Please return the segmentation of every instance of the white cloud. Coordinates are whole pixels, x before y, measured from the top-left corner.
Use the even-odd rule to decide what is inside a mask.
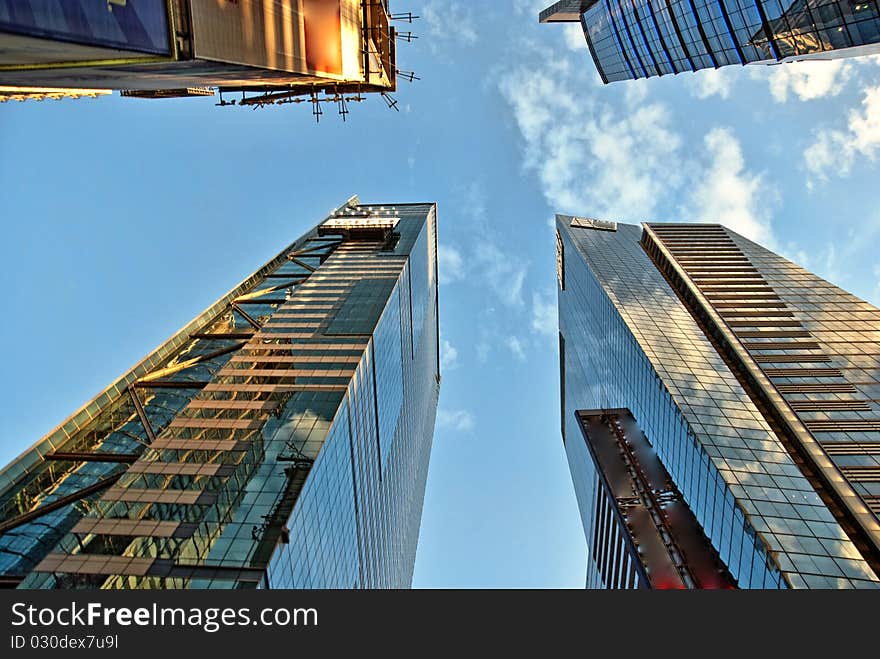
[[[436,43],[442,41],[452,41],[467,45],[474,45],[478,40],[478,35],[471,7],[459,2],[451,2],[447,0],[427,0],[420,9],[418,13],[426,26],[432,48],[436,48]]]
[[[669,114],[665,106],[658,103],[642,103],[622,113],[598,102],[590,90],[591,83],[584,73],[587,67],[573,69],[551,51],[543,54],[543,64],[520,67],[502,74],[499,84],[500,91],[511,107],[525,144],[525,166],[538,174],[546,198],[558,211],[589,212],[595,216],[635,219],[650,216],[669,187],[676,184],[681,140],[672,130]]]
[[[708,69],[700,70],[691,75],[686,74],[686,84],[694,96],[701,99],[717,96],[724,100],[730,96],[734,82],[741,72],[734,67],[723,67],[718,69]]]
[[[489,216],[486,192],[481,182],[475,181],[459,190],[460,200],[459,204],[469,225],[468,229],[473,239],[465,252],[449,245],[438,253],[441,284],[462,279],[467,275],[472,275],[472,281],[479,280],[507,307],[519,307],[523,305],[523,288],[528,267],[528,261],[518,255],[511,253],[509,248],[501,249],[497,237],[497,226]],[[448,270],[447,274],[443,274],[442,269]]]
[[[841,92],[853,74],[854,68],[853,64],[843,59],[837,60],[821,60],[794,62],[771,66],[760,66],[750,67],[751,77],[766,79],[769,84],[771,95],[776,103],[786,103],[791,92],[802,102],[837,95]]]
[[[801,101],[808,101],[837,96],[848,84],[859,67],[872,64],[872,58],[799,61],[775,65],[756,64],[745,67],[725,66],[718,69],[704,69],[692,74],[686,74],[685,83],[695,97],[704,99],[716,96],[724,100],[731,96],[734,85],[748,75],[748,79],[766,82],[771,96],[776,103],[785,103],[793,97]]]
[[[777,65],[754,65],[743,68],[732,66],[701,70],[686,79],[692,94],[698,98],[704,99],[715,96],[725,99],[730,97],[734,85],[748,70],[749,78],[767,82],[771,96],[776,103],[785,103],[793,96],[802,101],[807,101],[836,96],[842,91],[851,78],[855,70],[855,65],[849,60],[839,59],[837,60],[818,60],[786,63]]]
[[[579,23],[572,23],[563,25],[563,31],[564,43],[568,49],[578,52],[584,51],[587,47],[586,41],[583,29]]]
[[[828,243],[821,255],[821,260],[817,272],[821,277],[832,282],[840,282],[847,278],[845,274],[839,270],[839,261],[836,246],[832,243]]]
[[[704,138],[704,145],[710,161],[700,168],[702,175],[698,177],[688,205],[682,212],[695,221],[720,223],[757,242],[770,246],[775,244],[763,200],[766,196],[761,177],[746,170],[744,157],[739,143],[729,128],[715,127]]]
[[[518,337],[510,335],[505,340],[505,344],[506,346],[518,361],[525,361],[526,356],[524,347],[522,342]]]
[[[437,423],[442,428],[446,428],[461,432],[469,432],[475,429],[475,421],[473,415],[469,412],[465,410],[451,410],[439,409],[437,416]]]
[[[444,371],[454,370],[458,365],[458,359],[459,355],[458,351],[448,340],[442,339],[441,341],[440,352],[441,370]]]
[[[538,293],[534,293],[532,301],[532,317],[531,326],[534,333],[549,336],[556,336],[558,333],[557,322],[557,302],[555,293],[545,295]]]
[[[552,4],[552,0],[548,2],[547,0],[514,0],[513,4],[515,13],[519,15],[526,14],[530,14],[534,16],[536,21],[539,14],[542,10],[548,7]]]
[[[538,175],[545,198],[558,211],[633,222],[659,218],[658,209],[672,207],[678,200],[690,196],[685,208],[679,209],[686,219],[707,222],[722,222],[754,239],[772,244],[767,200],[772,194],[761,175],[748,171],[740,145],[729,129],[714,128],[704,136],[704,151],[683,148],[683,140],[675,129],[676,121],[666,104],[638,95],[623,94],[625,107],[610,105],[621,95],[593,93],[582,69],[568,67],[556,49],[536,53],[535,61],[501,74],[498,87],[508,103],[522,135],[524,147],[524,166]]]
[[[867,300],[878,297],[875,293],[873,276],[880,278],[880,264],[872,270],[854,268],[852,264],[869,262],[875,257],[877,241],[880,236],[880,211],[862,219],[855,225],[845,222],[840,222],[833,228],[831,241],[813,248],[808,251],[800,248],[796,242],[789,242],[780,253],[793,262],[844,289],[853,291]]]
[[[475,257],[477,265],[489,287],[500,299],[506,305],[512,307],[519,307],[523,305],[523,287],[526,275],[527,265],[503,252],[492,242],[482,242],[475,247]]]
[[[451,245],[441,243],[438,247],[438,275],[440,284],[449,284],[463,279],[465,275],[464,259],[459,249]]]
[[[825,182],[831,175],[844,176],[849,174],[857,159],[863,157],[874,162],[880,145],[880,85],[865,88],[860,108],[851,110],[848,116],[846,128],[844,130],[824,128],[816,132],[814,142],[804,150],[805,167],[813,179]],[[808,182],[808,187],[812,187],[814,180]]]

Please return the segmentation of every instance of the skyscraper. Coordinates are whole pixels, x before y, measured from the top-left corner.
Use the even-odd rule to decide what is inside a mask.
[[[411,583],[439,388],[436,208],[433,204],[363,205],[355,197],[263,266],[0,472],[0,574],[5,585],[29,588],[405,588]]]
[[[540,22],[580,22],[591,54],[603,82],[643,78],[734,64],[775,63],[811,59],[827,59],[880,53],[880,9],[876,0],[562,0],[540,13]]]
[[[646,224],[642,227],[560,215],[557,219],[562,432],[588,543],[588,587],[670,587],[813,588],[878,587],[880,563],[880,315],[878,309],[720,225]]]
[[[75,0],[0,0],[0,85],[47,88],[99,88],[125,90],[125,95],[157,98],[212,94],[212,88],[239,93],[236,103],[276,102],[304,95],[329,97],[343,104],[366,93],[396,90],[395,35],[387,0]]]

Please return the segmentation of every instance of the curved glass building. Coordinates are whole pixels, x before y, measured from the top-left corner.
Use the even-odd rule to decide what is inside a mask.
[[[643,78],[736,64],[768,64],[807,59],[827,59],[880,53],[880,9],[876,0],[688,0],[562,0],[540,13],[540,22],[580,22],[592,57],[603,83]]]

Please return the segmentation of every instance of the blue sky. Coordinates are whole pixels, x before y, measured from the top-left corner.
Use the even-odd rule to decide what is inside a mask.
[[[401,86],[399,115],[375,98],[354,108],[345,125],[329,110],[318,127],[305,106],[259,109],[215,108],[210,99],[147,101],[121,98],[0,105],[0,215],[3,227],[0,267],[7,311],[0,335],[6,350],[0,388],[0,463],[9,461],[326,213],[356,192],[367,202],[438,201],[440,218],[441,316],[444,374],[415,578],[419,587],[583,587],[586,549],[559,433],[554,244],[550,221],[556,211],[634,222],[653,220],[721,221],[876,304],[880,299],[880,203],[876,194],[880,140],[880,57],[822,63],[726,69],[602,86],[577,28],[536,24],[542,1],[396,0],[394,11],[413,11],[423,17],[412,29],[422,38],[399,48],[400,68],[416,71],[422,81]]]

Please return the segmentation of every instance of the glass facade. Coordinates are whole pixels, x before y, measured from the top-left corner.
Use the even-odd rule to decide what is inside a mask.
[[[439,387],[437,308],[436,212],[434,205],[367,206],[353,199],[212,307],[96,399],[0,473],[3,513],[0,525],[0,572],[8,583],[33,588],[406,588],[411,581]]]
[[[812,58],[825,59],[880,52],[880,6],[876,0],[691,0],[597,0],[590,2],[571,0],[550,8],[540,15],[543,22],[572,21],[578,15],[592,56],[603,82],[643,78],[734,64],[771,63]]]
[[[708,229],[724,236],[676,235],[678,224],[665,231],[683,263],[703,267],[693,274],[708,286],[709,304],[678,285],[648,240],[654,224],[643,228],[623,224],[602,231],[569,216],[557,216],[557,229],[564,261],[559,298],[560,339],[563,380],[563,434],[588,545],[596,541],[599,474],[584,442],[577,414],[581,410],[629,409],[727,570],[740,588],[877,587],[876,554],[871,545],[877,523],[871,491],[863,482],[872,478],[880,437],[875,387],[880,371],[877,327],[880,311],[719,226]],[[820,402],[830,397],[820,390],[831,372],[813,372],[818,364],[793,358],[807,350],[817,360],[821,351],[828,360],[819,364],[860,383],[859,411],[842,410],[838,394],[830,411]],[[725,349],[700,310],[724,310],[720,327],[740,331],[731,339],[745,351],[754,350],[773,378],[772,384],[748,378],[746,367]],[[757,270],[791,307],[780,311],[772,293],[756,290],[729,292]],[[858,497],[828,476],[835,467],[838,475],[856,467],[860,479],[848,477]],[[588,584],[603,583],[595,560],[588,557]],[[808,415],[809,427],[800,435],[794,426],[798,415]],[[792,317],[811,329],[775,325],[776,320],[790,323]],[[788,390],[789,377],[812,385]],[[809,341],[780,333],[813,332]],[[837,466],[827,464],[831,453],[844,458]],[[822,344],[781,346],[781,341]],[[840,334],[844,326],[862,338]],[[835,303],[824,305],[824,295],[833,296]],[[828,416],[840,421],[832,429]],[[834,444],[836,436],[849,445]],[[784,414],[773,413],[775,403]]]

